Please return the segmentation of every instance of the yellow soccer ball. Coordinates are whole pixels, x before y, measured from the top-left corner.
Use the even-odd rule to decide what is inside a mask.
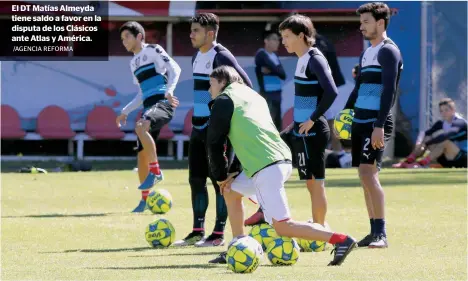
[[[172,224],[168,220],[164,219],[159,219],[149,224],[146,229],[145,237],[150,246],[156,248],[165,248],[170,246],[174,242],[175,238],[175,230]]]
[[[245,236],[238,238],[234,239],[230,244],[226,255],[226,259],[228,267],[230,270],[236,273],[251,273],[255,271],[258,267],[262,259],[263,255],[263,250],[260,244],[256,240],[249,236]]]
[[[335,116],[334,123],[334,132],[336,136],[340,139],[346,140],[350,140],[351,138],[351,129],[353,121],[354,115],[354,111],[351,109],[345,109],[340,112]]]
[[[305,252],[321,252],[325,250],[326,246],[327,243],[323,241],[319,241],[300,239],[296,239],[299,241],[297,241],[301,249]]]
[[[158,189],[153,191],[147,196],[146,203],[148,208],[152,213],[157,214],[164,214],[168,212],[171,208],[172,206],[172,197],[170,193],[166,190],[162,189]]]
[[[253,226],[249,234],[249,236],[253,238],[257,241],[259,242],[263,249],[264,250],[266,250],[268,244],[274,240],[274,239],[279,237],[279,236],[276,232],[272,226],[266,223],[261,224]]]
[[[299,238],[297,240],[300,248],[305,252],[320,252],[325,251],[327,244],[325,241],[323,241],[307,240]],[[313,223],[312,219],[308,221],[308,223],[313,224],[317,229],[324,230],[330,230],[330,228],[328,224],[326,222],[325,227],[317,223]]]
[[[300,251],[299,247],[294,239],[287,237],[278,237],[268,244],[266,252],[268,258],[273,265],[294,265],[298,261],[299,257],[299,251]]]

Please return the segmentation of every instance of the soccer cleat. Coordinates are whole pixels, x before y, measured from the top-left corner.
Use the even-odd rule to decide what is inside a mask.
[[[371,248],[387,248],[388,246],[387,238],[383,235],[381,234],[379,235],[374,235],[374,236],[371,243],[370,243],[368,247]]]
[[[420,163],[415,163],[413,164],[409,164],[405,167],[407,168],[414,169],[425,168],[429,168],[429,166],[427,165],[423,165]]]
[[[184,239],[174,242],[173,245],[175,247],[180,247],[191,246],[198,242],[202,240],[204,236],[204,232],[196,231],[194,231],[189,234]]]
[[[361,240],[357,243],[358,247],[368,247],[369,245],[373,240],[373,235],[371,234],[366,235],[362,240]]]
[[[162,181],[163,179],[163,175],[162,170],[159,175],[154,174],[151,172],[150,171],[147,177],[146,177],[144,181],[138,188],[140,190],[147,190],[151,189],[154,185]]]
[[[224,238],[222,235],[212,234],[211,235],[195,243],[195,246],[198,247],[210,247],[223,246],[225,242]]]
[[[250,217],[249,218],[245,220],[244,225],[247,226],[252,226],[260,224],[265,223],[264,216],[263,212],[259,210]]]
[[[347,236],[347,239],[342,243],[335,244],[335,246],[331,253],[332,255],[334,252],[334,257],[332,261],[327,265],[329,266],[338,266],[342,264],[346,258],[349,253],[355,248],[357,244],[356,240],[349,236]]]
[[[146,202],[146,201],[142,199],[139,203],[137,207],[131,212],[134,213],[141,213],[145,211],[147,207]]]
[[[221,253],[220,252],[219,256],[209,261],[209,263],[218,264],[226,264],[226,257],[227,253],[226,251]]]

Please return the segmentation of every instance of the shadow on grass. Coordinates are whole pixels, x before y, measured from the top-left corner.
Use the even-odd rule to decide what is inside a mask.
[[[97,213],[77,214],[59,214],[55,213],[53,214],[47,214],[35,215],[15,216],[2,216],[2,218],[68,218],[73,217],[78,218],[97,217],[101,217],[113,214],[115,213]]]
[[[38,252],[42,254],[61,253],[99,253],[120,252],[139,252],[143,251],[154,250],[153,248],[147,247],[135,247],[133,248],[123,248],[103,249],[72,249],[63,251],[53,252]]]
[[[159,255],[138,255],[130,256],[128,257],[137,258],[158,257],[165,256],[198,256],[211,255],[215,256],[220,254],[222,252],[192,252],[188,253],[174,253]],[[169,249],[171,249],[170,247]]]
[[[382,186],[387,187],[399,187],[413,185],[440,185],[463,184],[467,184],[466,178],[449,178],[440,176],[436,177],[426,174],[424,175],[395,175],[395,178],[388,178],[388,174],[380,179]],[[361,186],[359,179],[356,174],[356,179],[351,179],[347,178],[343,179],[329,178],[325,180],[325,184],[327,188],[340,187],[338,188],[348,187],[352,188]],[[305,188],[305,181],[297,180],[291,180],[287,182],[287,188]],[[462,174],[466,174],[465,170]]]
[[[217,266],[206,263],[202,263],[204,264],[190,264],[170,265],[158,265],[152,266],[132,267],[114,267],[94,268],[87,268],[85,269],[89,269],[114,270],[139,270],[160,269],[185,269],[198,268],[203,269],[210,268],[214,268]]]
[[[38,167],[43,168],[50,171],[58,167],[62,168],[63,171],[68,171],[70,168],[67,163],[55,161],[1,161],[1,173],[16,173],[20,168],[30,166]],[[91,165],[93,171],[131,171],[137,166],[136,157],[135,160],[126,160],[104,161],[84,161]],[[178,161],[162,160],[158,162],[166,170],[173,169],[177,170],[182,169],[188,169],[188,161],[186,160]]]

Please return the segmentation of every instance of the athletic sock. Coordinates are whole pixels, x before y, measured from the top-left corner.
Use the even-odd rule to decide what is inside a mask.
[[[160,171],[159,165],[158,161],[154,162],[153,162],[149,164],[149,168],[150,172],[156,175],[160,175],[161,172]]]
[[[146,201],[147,198],[150,192],[150,190],[145,190],[141,192],[142,196],[142,200]]]
[[[375,220],[371,218],[370,220],[371,232],[370,232],[372,235],[375,234]]]
[[[335,233],[333,233],[329,241],[327,241],[331,244],[335,244],[342,243],[347,240],[347,235],[343,234]]]
[[[380,235],[382,235],[386,237],[385,220],[383,219],[374,219],[375,229],[375,234]]]

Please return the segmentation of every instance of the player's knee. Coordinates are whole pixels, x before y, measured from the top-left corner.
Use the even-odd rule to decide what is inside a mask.
[[[445,140],[440,144],[442,145],[446,148],[451,146],[455,144],[450,140]]]
[[[232,190],[228,191],[230,192],[225,192],[223,195],[224,199],[226,203],[226,204],[230,204],[232,202],[242,202],[242,200],[243,196],[239,193]]]
[[[373,165],[367,165],[361,164],[358,169],[359,173],[359,176],[361,180],[364,180],[373,177],[374,174],[376,169]]]
[[[278,235],[281,236],[291,237],[291,225],[290,227],[291,220],[281,221],[277,221],[273,219],[273,227]]]
[[[135,127],[135,131],[137,135],[140,135],[146,133],[148,130],[149,132],[150,122],[151,121],[145,120],[139,120],[136,125]]]
[[[206,190],[206,177],[205,179],[201,178],[189,178],[189,183],[191,187],[192,190],[196,190],[198,191],[202,190]]]

